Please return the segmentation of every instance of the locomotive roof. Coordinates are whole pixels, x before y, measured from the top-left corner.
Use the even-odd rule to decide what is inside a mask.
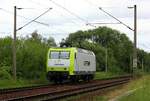
[[[56,50],[54,49],[59,50],[68,50],[75,49],[79,52],[93,55],[93,52],[89,50],[84,49],[76,47],[53,47],[49,49],[52,50]]]

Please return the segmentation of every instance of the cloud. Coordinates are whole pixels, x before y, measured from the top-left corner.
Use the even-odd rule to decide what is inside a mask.
[[[43,16],[37,20],[44,23],[49,24],[49,27],[44,26],[40,24],[38,24],[34,22],[24,28],[17,33],[21,33],[22,34],[26,33],[30,33],[37,29],[40,34],[41,32],[44,37],[48,37],[50,35],[54,37],[58,44],[60,42],[62,38],[67,38],[68,34],[74,32],[78,30],[83,30],[92,29],[94,28],[90,26],[86,26],[87,21],[88,22],[115,22],[117,21],[102,12],[98,9],[98,7],[102,7],[102,8],[116,17],[125,23],[133,28],[133,9],[129,9],[126,7],[131,6],[135,4],[137,4],[138,17],[137,24],[138,39],[138,43],[144,43],[148,42],[150,43],[149,37],[150,37],[149,33],[150,31],[149,27],[150,25],[150,14],[148,10],[150,9],[150,5],[149,7],[150,1],[148,0],[96,0],[52,0],[55,2],[61,5],[73,13],[78,16],[75,16],[69,13],[60,7],[57,6],[49,0],[38,0],[1,0],[0,7],[4,8],[9,11],[12,13],[10,13],[0,10],[0,32],[13,32],[13,6],[15,5],[18,7],[29,8],[27,9],[17,10],[18,15],[24,16],[25,17],[29,19],[32,19],[38,16],[45,11],[50,7],[54,8],[53,9]],[[116,29],[124,33],[126,33],[129,38],[133,41],[133,32],[129,30],[129,29],[122,25],[104,25],[115,29]],[[21,17],[17,16],[17,26],[18,28],[30,21]],[[140,48],[144,48],[140,45],[139,46]],[[102,25],[97,25],[100,26],[104,26]],[[80,18],[76,17],[79,16]]]

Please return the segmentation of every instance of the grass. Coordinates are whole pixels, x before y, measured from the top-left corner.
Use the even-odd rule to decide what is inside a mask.
[[[0,80],[0,89],[11,88],[24,87],[32,86],[36,86],[46,84],[48,84],[48,81],[44,80],[28,80],[20,79],[15,81],[12,79],[8,80]]]
[[[140,89],[138,89],[134,92],[128,96],[124,97],[121,98],[120,101],[150,101],[150,75],[146,76],[145,76],[137,82],[136,82],[132,85],[131,86],[132,90],[134,88],[138,88]],[[140,86],[141,88],[139,88]]]
[[[96,101],[107,101],[112,99],[116,99],[117,97],[120,98],[116,100],[119,101],[150,101],[150,75],[147,74],[145,75],[140,78],[135,79],[130,82],[127,84],[126,85],[114,88],[113,89],[106,92],[105,91],[103,95],[98,95],[93,98],[97,100],[93,100]],[[127,96],[124,95],[126,92],[134,90],[136,91],[134,91],[130,94]],[[121,96],[123,97],[120,97]]]
[[[102,79],[114,77],[121,75],[121,74],[109,72],[96,72],[94,80],[95,79]]]
[[[96,98],[95,96],[93,100],[96,101],[107,101],[108,99],[104,96],[96,96]]]

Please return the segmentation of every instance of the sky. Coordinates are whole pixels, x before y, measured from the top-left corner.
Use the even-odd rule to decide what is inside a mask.
[[[0,37],[11,36],[13,36],[13,26],[14,6],[17,6],[19,8],[24,8],[20,10],[18,8],[17,13],[17,29],[21,27],[32,20],[33,19],[37,17],[50,8],[52,8],[51,10],[39,18],[40,19],[35,20],[44,24],[33,22],[27,26],[18,31],[17,32],[17,36],[20,37],[30,36],[32,32],[36,30],[45,38],[52,37],[54,38],[57,44],[61,41],[62,38],[66,38],[69,34],[75,32],[79,30],[85,30],[97,28],[100,26],[107,26],[126,34],[130,39],[132,42],[133,40],[133,31],[124,26],[120,24],[94,24],[94,26],[86,25],[88,23],[117,23],[117,21],[100,10],[99,11],[99,7],[108,12],[126,24],[132,28],[133,28],[134,22],[133,23],[134,19],[133,20],[134,15],[134,11],[133,9],[129,9],[126,7],[130,7],[136,4],[137,6],[137,47],[145,50],[146,51],[150,52],[150,18],[150,10],[149,12],[150,6],[150,0],[0,0]]]

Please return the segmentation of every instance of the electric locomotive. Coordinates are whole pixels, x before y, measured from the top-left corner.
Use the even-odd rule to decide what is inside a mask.
[[[57,83],[60,82],[60,83],[64,81],[64,80],[68,80],[76,82],[76,81],[83,80],[85,81],[93,79],[94,75],[96,71],[96,61],[95,54],[91,51],[79,48],[73,47],[69,48],[50,48],[47,55],[47,64],[46,62],[47,68],[47,78],[49,81],[53,81]]]

